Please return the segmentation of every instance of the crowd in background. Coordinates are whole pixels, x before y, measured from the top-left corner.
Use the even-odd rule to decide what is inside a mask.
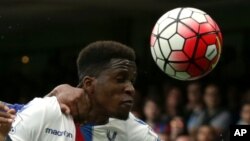
[[[250,124],[250,90],[241,90],[242,94],[240,94],[236,86],[229,86],[224,88],[214,83],[209,83],[205,85],[197,81],[189,82],[184,88],[176,85],[164,85],[161,91],[153,87],[149,90],[145,97],[137,90],[135,105],[132,111],[135,115],[143,120],[152,127],[152,128],[160,137],[164,141],[216,141],[227,134],[229,130],[229,126],[232,124],[242,124],[240,125]],[[142,98],[146,98],[143,101]]]

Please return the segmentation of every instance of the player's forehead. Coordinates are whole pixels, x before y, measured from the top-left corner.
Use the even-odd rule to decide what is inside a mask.
[[[111,71],[116,71],[123,70],[127,71],[131,73],[135,73],[136,71],[136,63],[133,61],[125,59],[113,58],[115,59],[111,59],[109,63],[108,68]]]
[[[136,67],[136,66],[135,62],[127,59],[126,59],[115,58],[111,59],[109,64],[111,65],[108,67],[113,68],[131,68],[135,69]]]
[[[121,59],[117,58],[119,59],[113,58],[115,59],[111,59],[104,67],[101,71],[100,75],[98,76],[116,76],[122,74],[124,75],[125,74],[132,78],[136,78],[137,74],[137,69],[135,61],[133,61],[126,59]]]

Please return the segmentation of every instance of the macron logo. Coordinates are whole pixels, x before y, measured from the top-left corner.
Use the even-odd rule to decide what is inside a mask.
[[[59,136],[63,136],[69,138],[73,138],[73,137],[72,133],[70,133],[66,131],[60,131],[48,128],[46,128],[45,131],[45,133],[54,135]]]

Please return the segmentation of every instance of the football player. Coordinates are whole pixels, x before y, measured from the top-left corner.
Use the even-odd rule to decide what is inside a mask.
[[[97,141],[101,140],[114,141],[126,141],[130,140],[137,141],[146,140],[154,141],[159,139],[151,130],[150,127],[129,113],[130,110],[133,104],[134,88],[132,84],[136,76],[136,68],[134,51],[125,45],[111,41],[104,41],[102,42],[96,42],[89,45],[80,52],[77,62],[80,82],[80,86],[83,90],[83,94],[78,98],[77,102],[68,103],[69,108],[72,110],[71,115],[61,114],[60,106],[68,104],[66,103],[60,105],[60,96],[66,98],[70,98],[71,95],[64,96],[60,95],[39,99],[37,98],[18,109],[17,114],[8,138],[14,141],[31,140],[39,140],[78,141]]]

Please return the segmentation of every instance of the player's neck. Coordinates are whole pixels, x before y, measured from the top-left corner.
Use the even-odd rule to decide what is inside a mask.
[[[107,117],[106,114],[101,114],[99,110],[93,110],[88,113],[88,117],[86,118],[86,122],[89,123],[96,125],[102,125],[108,123],[109,119],[108,115]]]
[[[86,111],[83,113],[79,114],[76,116],[74,116],[75,123],[81,124],[82,125],[86,124],[97,125],[102,125],[108,123],[109,119],[109,117],[101,110],[99,110],[103,108],[97,108],[93,105],[92,104],[91,108],[89,108],[81,111]]]

